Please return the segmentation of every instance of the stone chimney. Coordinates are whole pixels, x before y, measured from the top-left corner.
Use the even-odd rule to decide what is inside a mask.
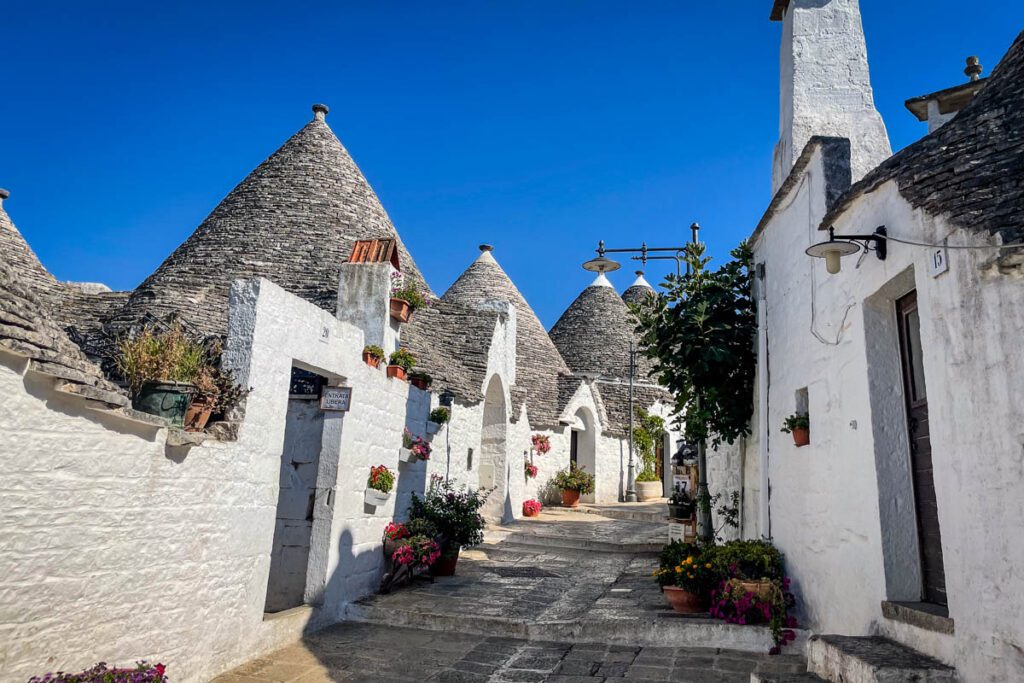
[[[780,60],[780,138],[775,148],[773,164],[773,194],[782,185],[811,136],[831,136],[848,138],[851,142],[852,182],[856,181],[892,154],[883,120],[875,108],[869,74],[866,46],[858,0],[775,0],[770,19],[783,23]]]
[[[986,79],[980,77],[983,69],[977,56],[971,56],[966,59],[965,75],[969,78],[968,82],[932,93],[908,99],[904,105],[921,121],[927,121],[930,134],[955,117],[957,113],[969,104],[986,83]]]
[[[364,334],[364,344],[380,346],[387,355],[398,349],[400,338],[400,324],[390,317],[390,295],[393,274],[399,272],[389,263],[357,263],[345,262],[341,266],[336,317],[361,329]]]

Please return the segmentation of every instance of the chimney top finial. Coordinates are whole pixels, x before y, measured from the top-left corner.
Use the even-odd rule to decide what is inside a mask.
[[[10,192],[6,189],[0,188],[0,202],[10,197]]]
[[[966,62],[967,66],[964,70],[965,75],[969,76],[970,81],[976,81],[980,79],[980,74],[982,73],[983,69],[978,57],[973,55],[966,58]]]
[[[644,275],[644,271],[642,270],[639,270],[635,271],[635,273],[638,277],[642,277]]]
[[[329,110],[328,106],[321,103],[316,104],[312,105],[312,110],[314,114],[314,119],[321,121],[325,120],[327,113],[328,115]]]
[[[492,245],[486,244],[481,244],[480,243],[479,248],[481,252],[489,252],[493,251],[494,247]]]

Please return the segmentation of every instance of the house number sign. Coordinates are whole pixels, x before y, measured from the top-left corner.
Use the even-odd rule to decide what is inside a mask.
[[[350,408],[352,391],[352,387],[334,387],[328,386],[323,388],[320,400],[320,409],[326,411],[348,411]]]

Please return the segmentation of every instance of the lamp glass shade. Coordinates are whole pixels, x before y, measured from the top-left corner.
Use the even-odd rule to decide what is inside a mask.
[[[603,273],[615,271],[621,268],[621,264],[613,260],[600,256],[596,258],[585,262],[582,266],[584,269],[592,272]]]
[[[826,269],[829,274],[835,274],[840,272],[841,268],[841,257],[853,254],[860,252],[861,247],[857,243],[843,240],[830,240],[810,246],[806,249],[805,253],[810,256],[818,258],[824,258],[826,262]]]
[[[841,261],[842,253],[837,250],[827,250],[825,253],[825,259],[826,269],[829,274],[836,274],[840,272],[841,268]]]

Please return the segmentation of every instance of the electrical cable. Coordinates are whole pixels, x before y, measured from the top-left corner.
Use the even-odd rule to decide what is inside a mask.
[[[886,235],[885,239],[908,245],[935,248],[962,249],[992,249],[1015,248],[1020,248],[1024,247],[1024,242],[1004,244],[986,245],[963,245],[931,244],[895,237],[891,235]]]

